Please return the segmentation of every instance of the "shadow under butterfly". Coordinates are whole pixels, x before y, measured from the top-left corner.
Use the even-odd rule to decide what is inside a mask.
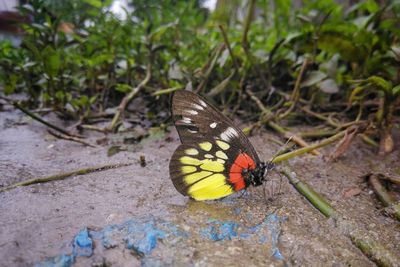
[[[219,199],[244,189],[250,186],[260,186],[265,182],[268,171],[274,168],[274,164],[270,162],[261,162],[253,146],[243,132],[228,118],[198,95],[192,92],[182,90],[174,93],[172,100],[172,116],[182,144],[174,151],[169,165],[170,176],[175,188],[182,194],[199,201]]]

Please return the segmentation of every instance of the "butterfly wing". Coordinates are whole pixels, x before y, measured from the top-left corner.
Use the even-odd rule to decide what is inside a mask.
[[[196,94],[188,91],[179,91],[174,94],[172,102],[172,111],[174,122],[182,143],[176,150],[173,155],[170,162],[170,175],[174,185],[178,191],[184,195],[188,195],[197,200],[217,199],[226,196],[242,189],[248,186],[242,174],[243,169],[254,169],[259,160],[254,148],[242,131],[233,124],[233,122],[208,103],[202,98]]]

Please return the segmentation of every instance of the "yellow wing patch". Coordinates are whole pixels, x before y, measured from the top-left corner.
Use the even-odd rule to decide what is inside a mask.
[[[194,174],[186,175],[184,178],[184,180],[187,185],[191,185],[204,178],[211,175],[212,173],[213,172],[203,171],[199,171],[201,172],[192,173]]]
[[[222,151],[217,151],[216,154],[217,157],[222,159],[227,160],[228,158],[226,154]]]
[[[199,147],[205,151],[210,151],[212,148],[212,144],[210,142],[206,141],[206,142],[199,143]]]
[[[222,149],[224,150],[228,150],[230,147],[230,145],[229,144],[225,142],[220,140],[216,140],[217,145]]]
[[[185,150],[185,154],[193,156],[194,155],[198,155],[199,153],[200,152],[196,149],[194,148],[190,148]]]
[[[207,171],[218,172],[223,172],[224,170],[224,165],[216,161],[211,160],[207,159],[200,161],[203,163],[200,166],[200,168]]]
[[[183,157],[181,157],[180,160],[181,163],[187,165],[193,165],[198,166],[202,164],[202,163],[199,159],[191,157],[185,156]]]
[[[231,146],[226,142],[221,140],[215,140],[215,143],[207,141],[198,143],[196,147],[186,148],[183,154],[179,159],[180,164],[182,165],[180,170],[184,184],[187,185],[186,194],[197,200],[209,200],[221,198],[231,194],[235,192],[232,186],[227,181],[227,177],[223,173],[225,169],[225,164],[228,159],[226,152]],[[217,147],[216,151],[211,152],[213,148],[213,145]]]
[[[192,166],[182,166],[181,171],[183,172],[181,173],[187,174],[195,172],[197,169],[196,167]]]
[[[216,160],[218,163],[225,164],[225,160],[217,158],[219,159]]]
[[[214,174],[196,183],[189,188],[188,193],[190,196],[197,200],[206,200],[217,199],[234,193],[234,191],[230,186],[226,184],[226,179],[224,175],[220,174]]]

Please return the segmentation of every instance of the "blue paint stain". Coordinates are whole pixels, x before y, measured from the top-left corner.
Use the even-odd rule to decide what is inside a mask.
[[[43,262],[36,264],[35,263],[35,267],[70,267],[72,266],[74,261],[74,257],[71,255],[61,255],[56,257],[48,259]]]
[[[284,260],[284,258],[280,252],[279,249],[277,249],[277,248],[273,250],[272,257],[273,255],[276,259],[280,260]]]
[[[277,216],[276,214],[271,214],[266,217],[262,222],[254,226],[250,227],[245,227],[236,223],[228,221],[220,221],[213,219],[208,221],[208,226],[200,230],[200,234],[205,238],[214,241],[231,240],[236,237],[242,239],[248,239],[254,236],[258,237],[258,241],[260,244],[264,244],[268,242],[268,236],[264,234],[266,229],[268,230],[270,237],[271,235],[272,256],[280,260],[284,259],[278,248],[278,240],[280,233],[280,223],[286,220],[286,218]],[[238,233],[239,225],[241,230]]]
[[[82,256],[89,257],[92,255],[93,251],[93,242],[89,235],[89,232],[87,228],[85,228],[77,234],[74,239],[73,244],[73,251],[72,253],[73,257]]]
[[[156,227],[154,219],[148,222],[142,223],[137,223],[131,220],[128,226],[128,235],[126,241],[127,248],[137,251],[140,254],[148,254],[156,247],[158,239],[163,239],[166,237],[166,233]]]
[[[105,227],[99,234],[98,239],[101,239],[102,244],[104,248],[108,249],[116,247],[118,245],[118,241],[113,237],[116,235],[123,229],[123,226],[119,225],[112,225]]]
[[[72,242],[72,253],[69,255],[61,255],[44,261],[34,266],[39,267],[71,267],[75,261],[76,257],[90,257],[93,253],[93,241],[99,241],[105,249],[114,248],[124,241],[127,248],[135,251],[140,255],[147,256],[156,248],[160,240],[170,237],[190,238],[189,233],[180,229],[176,224],[151,217],[143,219],[133,219],[125,221],[121,224],[109,225],[99,231],[89,230],[85,228],[76,235]],[[221,221],[214,219],[208,220],[206,227],[200,229],[200,235],[204,238],[214,241],[228,241],[236,238],[245,240],[254,237],[253,241],[263,244],[270,242],[272,247],[271,255],[277,259],[282,260],[284,259],[277,246],[280,233],[280,223],[287,219],[271,213],[262,222],[252,227],[246,227],[241,224],[230,221]],[[142,266],[163,266],[162,261],[154,257],[146,257],[141,260]],[[238,209],[237,213],[241,213],[240,209]]]
[[[227,221],[229,222],[221,222],[214,220],[210,221],[209,222],[209,226],[201,230],[200,234],[204,237],[211,240],[215,241],[228,240],[232,240],[233,238],[238,236],[237,229],[239,225],[239,224],[233,222]]]
[[[90,257],[93,253],[93,242],[90,236],[87,228],[82,229],[74,238],[72,244],[72,253],[69,255],[62,255],[47,259],[44,261],[35,265],[35,267],[68,267],[72,266],[75,261],[75,258],[81,256]]]
[[[268,240],[267,236],[263,235],[262,234],[259,238],[259,243],[261,244],[265,244]]]
[[[266,217],[265,222],[266,225],[271,234],[272,255],[276,258],[280,260],[284,259],[283,255],[281,254],[278,247],[277,248],[278,243],[278,239],[281,231],[280,223],[286,221],[287,217],[279,217],[278,215],[274,214],[270,214],[270,215]]]

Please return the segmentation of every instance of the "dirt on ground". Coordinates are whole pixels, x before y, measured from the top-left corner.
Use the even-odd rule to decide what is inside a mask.
[[[168,162],[179,141],[177,134],[172,127],[166,135],[143,142],[134,149],[107,156],[108,145],[93,148],[69,141],[57,139],[47,133],[47,128],[17,111],[9,109],[0,113],[0,187],[36,177],[43,177],[68,171],[114,163],[129,163],[133,165],[70,177],[63,180],[21,187],[0,193],[0,266],[356,266],[376,266],[334,226],[334,222],[326,218],[303,198],[284,178],[272,172],[266,187],[249,188],[244,194],[237,194],[219,201],[196,202],[181,195],[176,191],[169,177]],[[375,149],[357,140],[345,154],[334,162],[327,162],[323,156],[304,155],[289,161],[294,172],[331,202],[334,208],[346,218],[351,218],[375,240],[381,243],[395,255],[400,255],[400,238],[399,223],[383,214],[381,206],[363,176],[371,171],[391,174],[399,171],[399,149],[385,157],[378,157]],[[280,149],[273,140],[279,138],[265,130],[250,137],[261,158],[267,160]],[[328,155],[333,146],[319,150],[324,155]],[[102,138],[102,134],[95,134],[88,139],[92,141]],[[49,116],[53,122],[64,127],[63,122]]]

